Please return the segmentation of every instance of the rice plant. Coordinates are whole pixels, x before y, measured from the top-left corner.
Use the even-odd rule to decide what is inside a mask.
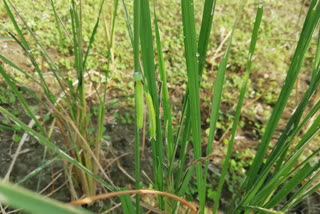
[[[17,34],[17,37],[14,32],[8,32],[11,37],[16,41],[25,52],[32,63],[39,77],[39,81],[33,76],[25,72],[5,57],[1,56],[2,60],[28,77],[42,90],[42,95],[43,99],[35,93],[31,94],[41,103],[43,108],[47,110],[47,115],[55,115],[51,125],[59,128],[65,143],[63,151],[49,141],[52,133],[45,130],[45,124],[31,111],[29,105],[17,88],[17,86],[26,88],[23,82],[18,82],[0,66],[0,72],[3,77],[22,103],[27,113],[41,130],[39,133],[44,140],[40,143],[49,143],[54,150],[59,153],[63,153],[64,157],[77,163],[76,165],[86,169],[92,175],[97,175],[102,168],[99,161],[100,157],[101,143],[104,131],[105,100],[106,86],[108,78],[108,74],[98,74],[94,71],[90,71],[86,68],[90,50],[94,41],[99,23],[104,1],[100,1],[99,10],[97,15],[96,22],[93,27],[90,39],[85,49],[82,36],[82,23],[83,15],[81,11],[82,5],[71,0],[70,9],[71,30],[70,45],[73,46],[75,79],[66,76],[51,58],[37,37],[36,33],[33,32],[13,4],[9,1],[4,0],[3,3]],[[89,196],[96,195],[96,178],[86,174],[84,170],[66,164],[66,170],[69,174],[70,178],[70,185],[72,188],[81,189],[82,194]],[[98,108],[97,119],[94,119],[87,104],[87,94],[86,83],[92,81],[92,77],[97,75],[101,82],[102,90],[98,90],[97,85],[94,89],[94,93],[98,100]],[[37,45],[32,48],[22,32],[22,26],[17,25],[17,19],[23,23],[29,34]],[[55,3],[51,1],[52,10],[53,9],[59,36],[62,37],[61,25],[63,25],[57,11],[55,9]],[[36,59],[35,53],[39,52],[46,64],[50,67],[51,71],[47,74],[40,70],[43,69]],[[49,75],[56,81],[57,87],[61,90],[56,94],[48,85],[45,75]],[[78,194],[73,194],[74,199],[79,198]],[[68,32],[64,32],[67,38]],[[4,113],[5,109],[0,109]],[[104,174],[108,181],[108,176]],[[28,134],[32,134],[26,130]],[[113,188],[110,184],[109,188]],[[109,183],[112,183],[109,178]]]
[[[135,161],[135,189],[130,190],[112,186],[112,181],[105,175],[107,182],[98,176],[99,169],[99,152],[103,131],[103,117],[105,113],[105,96],[98,93],[99,103],[99,113],[96,133],[92,137],[87,131],[92,124],[88,119],[89,112],[86,101],[85,88],[86,61],[97,30],[103,1],[101,2],[99,14],[87,47],[87,51],[83,52],[81,32],[81,10],[73,0],[70,12],[72,27],[72,38],[77,84],[67,81],[42,47],[35,34],[25,25],[37,44],[40,52],[52,70],[66,99],[52,94],[23,34],[12,11],[13,6],[9,0],[2,0],[18,35],[10,34],[26,52],[41,80],[35,80],[41,87],[46,98],[45,102],[56,116],[57,123],[66,128],[68,135],[68,149],[71,149],[71,156],[64,152],[50,141],[50,135],[43,129],[43,125],[32,112],[28,104],[17,88],[15,79],[6,73],[0,64],[0,72],[8,84],[25,107],[26,112],[41,129],[37,132],[22,122],[4,108],[0,107],[0,112],[16,123],[27,133],[35,137],[42,143],[78,168],[71,168],[79,179],[77,184],[88,197],[71,203],[76,205],[93,203],[91,202],[120,195],[123,213],[142,213],[140,194],[152,194],[157,196],[157,208],[170,213],[178,213],[184,205],[192,212],[204,213],[209,202],[208,189],[209,165],[209,160],[214,149],[213,143],[217,130],[217,124],[228,64],[232,64],[229,59],[232,52],[232,44],[239,18],[247,3],[245,0],[239,2],[231,32],[226,45],[226,49],[217,70],[214,88],[212,92],[209,135],[207,142],[202,139],[200,95],[200,85],[205,65],[211,30],[217,2],[213,0],[204,0],[200,30],[197,35],[193,0],[181,0],[181,8],[187,83],[179,123],[173,125],[168,83],[162,47],[161,31],[162,27],[157,18],[157,1],[141,0],[133,0],[133,26],[128,15],[126,2],[122,0],[130,42],[132,46],[134,67],[133,74],[135,106]],[[310,108],[307,108],[320,83],[320,35],[319,31],[320,7],[320,0],[311,0],[304,24],[281,91],[265,129],[252,163],[241,186],[233,196],[227,213],[285,213],[319,189],[320,162],[318,157],[320,149],[316,149],[301,161],[301,157],[310,142],[319,132],[320,117],[318,113],[320,101]],[[249,48],[241,88],[232,123],[231,134],[220,174],[216,179],[219,183],[214,191],[212,212],[217,214],[221,202],[222,192],[230,166],[235,138],[248,85],[256,46],[259,42],[259,31],[263,18],[264,0],[256,0],[256,15],[252,28]],[[312,40],[318,33],[316,54],[313,58],[313,68],[310,83],[301,100],[296,107],[275,145],[271,146],[271,140],[291,94]],[[152,152],[153,179],[154,189],[144,189],[150,184],[141,182],[141,161],[140,152],[143,126],[149,126],[148,134]],[[0,202],[9,204],[8,197],[23,197],[13,186],[8,189],[0,185]],[[196,205],[184,200],[194,178],[197,188],[197,200]],[[97,181],[113,192],[95,196]],[[193,159],[190,164],[187,160],[188,141],[192,141]],[[14,207],[27,209],[29,204],[15,203]],[[17,69],[21,70],[10,61],[1,56],[2,60]],[[60,27],[58,15],[51,0],[57,24]],[[130,199],[129,194],[136,194],[134,203]],[[203,143],[207,143],[207,151],[202,151]],[[144,111],[148,112],[148,120],[144,120]],[[304,135],[300,135],[301,129],[306,129]],[[60,36],[63,31],[58,27]],[[160,84],[162,91],[157,91]]]

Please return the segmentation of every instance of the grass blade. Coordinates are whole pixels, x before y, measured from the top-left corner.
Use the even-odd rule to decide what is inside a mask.
[[[20,184],[26,181],[34,176],[40,172],[44,169],[49,166],[55,161],[58,159],[56,158],[52,158],[54,159],[46,160],[42,163],[42,164],[27,175],[15,183],[19,185]]]
[[[218,209],[222,189],[230,162],[236,132],[238,124],[240,117],[242,107],[249,78],[253,55],[258,37],[258,31],[260,27],[261,22],[263,13],[263,2],[261,1],[258,6],[252,34],[251,39],[246,67],[245,76],[244,75],[239,97],[235,115],[231,131],[231,136],[230,140],[228,144],[228,148],[226,156],[224,161],[222,170],[218,185],[217,192],[217,196],[215,201],[214,206],[213,212],[216,213]],[[215,108],[219,109],[219,107],[214,105],[220,104],[220,100],[214,96],[212,102],[212,108],[215,109]],[[218,116],[219,111],[212,111],[211,120],[216,123]],[[213,136],[214,130],[210,129],[209,138],[208,144],[212,144],[213,140]],[[230,46],[234,29],[233,29],[230,37],[230,41],[228,45],[227,52],[231,51],[230,50]],[[214,95],[218,94],[221,99],[221,91],[219,95],[218,92],[222,89],[214,90]],[[220,82],[217,76],[216,84]],[[206,164],[206,169],[207,171],[208,164]],[[216,124],[211,126],[215,128]],[[227,57],[226,55],[226,60],[228,60]],[[224,69],[226,70],[226,66]],[[220,68],[219,71],[220,73]]]
[[[214,15],[216,3],[216,0],[206,0],[204,4],[204,6],[202,20],[199,37],[198,43],[199,67],[199,74],[201,78],[202,74],[205,65],[206,55],[208,47],[210,34],[212,25],[212,22]]]
[[[134,0],[134,28],[133,41],[134,63],[134,72],[138,74],[140,74],[141,73],[139,57],[140,32],[140,22],[141,14],[140,16],[141,4],[141,0]],[[137,118],[136,117],[135,130],[135,171],[136,189],[140,189],[140,142],[139,131],[137,122]],[[138,193],[136,196],[136,213],[139,214],[141,213],[140,208],[140,196]],[[139,106],[138,99],[135,99],[135,110],[136,114],[134,115],[137,115]],[[129,26],[131,25],[128,25],[128,29],[130,29]]]
[[[117,14],[119,2],[119,0],[114,0],[114,8],[113,12],[112,21],[111,33],[110,40],[108,46],[110,47],[108,47],[110,50],[113,46],[114,35],[115,29],[115,25]]]
[[[150,9],[148,0],[141,0],[141,23],[144,23],[143,28],[140,28],[141,49],[141,53],[144,72],[145,78],[147,81],[145,85],[146,90],[151,94],[154,108],[155,106],[156,122],[156,139],[151,139],[151,143],[156,145],[155,146],[156,151],[151,151],[156,154],[156,160],[153,160],[154,164],[154,169],[156,166],[155,175],[155,180],[156,186],[158,191],[163,191],[163,159],[162,134],[160,116],[160,108],[159,104],[155,73],[154,53],[152,32],[151,23]],[[163,197],[159,195],[159,205],[160,209],[164,209]]]
[[[197,43],[195,30],[194,9],[193,4],[193,0],[182,0],[181,2],[184,37],[185,55],[186,60],[188,81],[189,97],[188,96],[191,118],[192,122],[191,126],[193,142],[194,156],[195,159],[199,159],[201,156],[201,129],[200,106],[199,83],[198,60]],[[204,213],[205,197],[205,185],[203,181],[202,170],[202,166],[198,164],[196,167],[196,177],[200,202],[200,213]]]
[[[60,44],[61,48],[64,44],[64,42],[61,29],[59,20],[60,20],[56,11],[55,5],[53,0],[50,0],[51,5],[54,16],[55,17],[56,27],[58,31]]]
[[[125,0],[122,0],[124,11],[124,12],[126,23],[128,33],[132,46],[134,46],[134,36],[132,30],[130,19],[127,9],[126,5],[124,1]]]
[[[97,18],[97,19],[92,32],[90,38],[86,52],[82,63],[83,68],[85,69],[86,65],[87,58],[93,43],[95,38],[95,34],[96,35],[100,20],[101,12],[102,14],[102,9],[104,4],[104,0],[101,0],[99,8],[99,12]]]
[[[135,212],[135,207],[134,207],[132,202],[131,199],[130,195],[119,195],[120,200],[121,202],[122,210],[124,214],[131,214]],[[128,190],[127,189],[127,188],[125,188],[120,191]]]
[[[16,65],[11,61],[4,57],[5,56],[0,55],[0,59],[4,62],[11,66],[12,67],[23,74],[28,78],[29,78],[33,81],[38,85],[41,86],[40,82],[39,82],[31,76],[31,75],[26,72],[25,72]]]
[[[173,133],[172,120],[171,109],[168,90],[167,84],[167,80],[164,63],[163,56],[163,54],[161,42],[160,35],[156,13],[155,8],[154,10],[154,21],[156,37],[156,41],[158,57],[159,66],[160,78],[162,82],[162,86],[161,95],[163,105],[164,117],[164,125],[163,129],[165,130],[164,137],[164,139],[166,139],[167,150],[167,154],[169,162],[169,176],[171,176],[173,167],[174,155],[173,151],[174,151]]]
[[[68,205],[59,202],[39,195],[17,186],[8,183],[4,183],[1,179],[0,181],[0,191],[1,193],[0,202],[6,204],[15,208],[19,208],[34,214],[44,214],[42,213],[53,214],[61,213],[68,214],[88,214],[93,213],[88,211],[81,208]]]

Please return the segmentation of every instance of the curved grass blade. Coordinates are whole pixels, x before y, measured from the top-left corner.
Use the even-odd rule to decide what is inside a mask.
[[[319,72],[320,64],[320,30],[319,28],[318,36],[317,47],[316,51],[315,60],[314,60],[315,62],[313,66],[312,78],[311,79],[313,79],[313,77],[317,74],[315,73]]]
[[[8,2],[7,4],[7,0],[3,0],[4,5],[7,13],[11,21],[14,26],[15,30],[16,30],[21,41],[21,42],[25,48],[26,50],[30,50],[30,48],[21,30],[16,21],[12,12],[9,7]]]
[[[280,144],[279,142],[277,143],[275,148],[270,155],[263,169],[260,173],[259,176],[255,182],[252,186],[253,186],[252,190],[248,191],[248,196],[245,197],[249,197],[253,198],[255,194],[264,182],[268,175],[273,165],[277,160],[276,156],[273,155],[276,150],[280,150],[278,152],[278,157],[282,155],[285,150],[289,147],[290,143],[294,137],[298,135],[298,134],[305,125],[316,113],[320,108],[320,100],[311,110],[297,128],[295,128],[293,132],[284,142],[285,143],[281,148],[277,148]],[[304,98],[301,100],[309,100],[308,91],[307,91]],[[314,83],[319,81],[320,76],[318,73],[317,77],[313,77],[319,79],[316,81],[310,81]],[[299,107],[298,107],[295,113],[292,117],[295,117],[298,111]],[[283,167],[280,168],[275,172],[272,173],[275,174],[281,169],[283,170]],[[311,83],[310,87],[314,87],[313,84]],[[303,142],[307,142],[304,139],[300,144]],[[303,104],[303,101],[302,101],[299,106]],[[263,193],[261,197],[264,195]],[[280,136],[279,141],[281,138]],[[307,132],[305,135],[306,136]]]
[[[187,112],[186,116],[185,127],[182,137],[182,140],[180,148],[180,153],[179,155],[180,159],[179,164],[177,168],[176,183],[175,182],[176,189],[182,182],[183,184],[185,177],[182,181],[182,176],[185,169],[185,166],[187,154],[187,150],[190,138],[191,128],[191,124],[190,119],[191,121],[191,117],[190,113]],[[188,111],[190,111],[189,107],[185,109]],[[188,181],[187,183],[189,183]]]
[[[300,201],[305,198],[309,191],[313,189],[312,187],[317,186],[313,184],[318,182],[315,181],[319,181],[320,171],[317,172],[309,178],[310,179],[302,184],[302,185],[290,198],[283,206],[281,210],[283,211],[287,211],[292,208],[293,204],[297,203],[296,202],[296,201]],[[317,149],[319,150],[315,153],[318,153],[320,149]]]

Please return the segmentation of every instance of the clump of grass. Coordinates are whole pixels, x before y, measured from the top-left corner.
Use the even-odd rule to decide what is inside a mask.
[[[195,171],[195,177],[198,193],[199,212],[204,214],[207,197],[208,160],[211,156],[225,78],[232,47],[232,42],[238,20],[236,16],[226,47],[226,51],[219,65],[212,97],[210,125],[207,150],[204,157],[202,149],[203,140],[201,127],[199,86],[202,81],[201,77],[204,70],[212,23],[216,4],[216,0],[205,0],[199,37],[197,36],[193,0],[181,0],[181,7],[188,86],[185,93],[179,124],[175,128],[172,122],[171,113],[160,31],[161,27],[157,22],[156,1],[150,7],[149,0],[134,0],[134,17],[132,29],[128,14],[125,12],[128,30],[133,49],[135,92],[135,109],[136,113],[135,136],[135,173],[136,189],[113,194],[118,195],[135,193],[147,194],[148,191],[140,190],[143,186],[140,176],[140,138],[142,126],[151,125],[149,131],[153,162],[154,186],[157,191],[158,208],[174,214],[182,203],[181,197],[185,197],[187,191],[192,188],[190,184]],[[315,32],[319,28],[320,12],[320,0],[312,0],[310,4],[295,52],[292,58],[287,76],[271,115],[253,161],[240,188],[232,199],[228,213],[249,213],[253,211],[271,213],[285,213],[319,188],[320,163],[317,158],[320,148],[310,154],[301,163],[299,159],[313,137],[319,132],[320,116],[316,116],[320,107],[320,100],[308,111],[306,107],[320,84],[320,34],[318,38],[316,55],[313,64],[313,70],[308,89],[299,103],[270,154],[266,152],[288,100]],[[7,111],[0,107],[0,111],[22,127],[26,132],[36,137],[43,143],[79,168],[77,172],[82,178],[80,185],[89,196],[93,194],[91,190],[97,180],[112,190],[120,190],[103,181],[97,176],[99,145],[103,131],[101,118],[104,113],[105,97],[100,99],[98,130],[93,142],[86,131],[89,125],[84,83],[85,64],[88,54],[82,52],[81,19],[74,2],[70,11],[72,19],[73,43],[75,58],[75,66],[79,83],[76,88],[69,82],[59,84],[68,98],[64,103],[67,107],[55,107],[55,98],[46,85],[43,77],[39,82],[55,113],[64,123],[72,137],[72,141],[84,143],[74,145],[78,152],[74,154],[75,160],[63,152],[48,140],[45,130],[41,129],[39,134],[28,127]],[[231,156],[252,65],[255,48],[259,43],[259,31],[263,16],[264,1],[259,0],[255,6],[257,10],[253,26],[245,71],[233,121],[230,137],[217,188],[212,190],[214,203],[212,209],[214,214],[218,212],[223,186],[230,166]],[[31,112],[28,105],[14,84],[14,80],[0,66],[0,72],[33,118],[41,128],[43,126]],[[122,197],[121,201],[124,213],[141,213],[140,202],[140,194],[137,194],[135,204],[132,203],[129,197]],[[25,50],[29,50],[28,45],[8,6],[7,10],[20,38],[15,38]],[[195,158],[190,166],[186,161],[187,145],[191,139]],[[147,100],[149,124],[143,124],[143,117],[144,96]],[[304,135],[296,138],[300,132],[313,117],[316,117]],[[162,90],[158,93],[156,62],[158,63]],[[241,1],[237,9],[238,17],[246,5],[246,1]],[[80,203],[91,203],[95,197],[88,197]],[[90,48],[95,34],[94,30],[88,47]],[[59,70],[57,70],[56,79],[61,80]],[[288,197],[294,189],[298,189],[292,196]],[[44,57],[48,60],[48,56],[43,52]],[[94,148],[94,155],[89,151]],[[126,6],[123,0],[123,5],[126,12]],[[49,63],[54,71],[55,66]],[[156,44],[156,52],[152,45]],[[29,53],[31,61],[34,57]],[[163,115],[159,112],[163,107]],[[63,119],[67,114],[69,119]],[[167,198],[162,196],[174,196]]]
[[[216,2],[207,0],[204,4],[202,23],[199,37],[196,37],[193,4],[193,0],[181,1],[181,6],[184,35],[184,43],[188,82],[180,123],[175,134],[166,130],[174,130],[168,118],[170,103],[164,86],[163,99],[163,108],[167,109],[162,120],[166,122],[161,126],[157,125],[157,139],[164,136],[164,140],[156,143],[157,148],[161,142],[165,144],[163,148],[153,149],[153,163],[155,174],[155,181],[162,180],[164,175],[168,175],[168,179],[177,175],[178,180],[167,179],[155,188],[159,190],[169,191],[178,195],[183,196],[188,188],[188,184],[195,168],[196,181],[198,188],[198,196],[200,208],[200,213],[203,213],[206,200],[206,189],[208,172],[208,162],[206,158],[202,161],[202,150],[201,127],[199,93],[199,84],[204,66],[210,30]],[[271,154],[267,156],[266,151],[288,99],[295,81],[299,72],[305,55],[309,47],[312,36],[319,22],[318,12],[320,8],[317,1],[312,1],[286,80],[267,126],[259,148],[241,189],[234,199],[234,204],[229,208],[234,212],[240,212],[244,209],[249,212],[251,206],[258,209],[272,209],[281,202],[284,197],[303,180],[308,177],[312,180],[316,179],[310,174],[319,172],[317,164],[310,166],[305,161],[301,166],[302,171],[298,172],[294,167],[309,138],[303,139],[299,146],[292,150],[293,153],[288,153],[289,144],[293,144],[294,137],[299,133],[298,125],[310,97],[317,85],[313,75],[310,86],[306,95],[300,103]],[[263,13],[263,1],[258,1],[257,12],[253,28],[245,72],[231,132],[228,148],[217,190],[212,191],[215,193],[213,210],[215,214],[218,210],[223,185],[228,172],[234,141],[249,78],[254,52],[258,39],[258,33]],[[143,70],[148,88],[156,83],[154,79],[154,63],[155,59],[151,57],[153,52],[150,16],[149,3],[136,0],[137,4],[142,4],[140,8],[134,10],[136,18],[141,13],[141,22],[144,26],[140,37],[136,36],[133,40],[141,40],[141,50]],[[236,18],[226,50],[218,69],[212,101],[210,127],[207,151],[208,158],[212,151],[212,144],[215,133],[225,76],[231,48],[233,33],[237,22]],[[161,79],[166,85],[166,79],[162,78],[164,72],[160,37],[158,32],[159,28],[155,18],[156,39]],[[186,168],[185,154],[191,131],[195,162],[191,167]],[[159,206],[171,212],[177,208],[172,202],[166,201],[164,207],[159,197]],[[158,164],[162,160],[168,159],[168,168],[161,167],[166,163]],[[314,74],[319,71],[318,62],[316,57]],[[285,160],[290,160],[290,164],[285,164],[287,170],[281,170]],[[179,159],[175,159],[177,150],[179,146],[181,150]],[[155,106],[159,105],[156,93],[153,98]],[[239,12],[244,7],[245,2],[239,4]],[[270,184],[261,191],[261,184]],[[268,174],[272,175],[272,180],[265,180]],[[138,56],[139,48],[137,44],[134,49]],[[310,132],[310,137],[318,131],[314,130]],[[174,144],[171,136],[175,136],[177,140]],[[160,118],[163,117],[157,112],[155,117]],[[281,211],[286,211],[290,208],[286,206]],[[268,161],[263,164],[265,157]],[[271,196],[278,196],[273,200]],[[301,129],[305,122],[300,125]],[[276,189],[279,193],[275,194]],[[160,171],[164,173],[159,175]],[[315,153],[310,158],[314,157]]]
[[[87,196],[95,195],[97,185],[96,181],[98,172],[101,171],[105,178],[109,183],[108,188],[113,190],[112,182],[105,173],[100,164],[100,153],[103,134],[105,130],[104,125],[104,120],[106,100],[106,87],[108,74],[98,74],[102,87],[102,91],[94,88],[98,103],[97,118],[94,118],[87,103],[87,95],[86,82],[92,81],[91,77],[97,73],[87,69],[87,60],[96,35],[104,3],[104,0],[100,1],[96,22],[93,27],[89,42],[85,45],[82,36],[82,23],[85,18],[81,11],[82,5],[72,0],[70,7],[71,31],[70,44],[73,48],[74,64],[74,72],[76,79],[65,78],[64,74],[54,61],[52,60],[36,35],[29,27],[18,11],[10,1],[4,0],[3,2],[8,15],[16,30],[17,36],[12,32],[8,32],[24,51],[32,63],[39,77],[39,81],[33,76],[23,71],[10,61],[1,55],[2,60],[28,77],[42,89],[42,95],[45,99],[43,102],[37,94],[33,93],[34,98],[42,104],[41,108],[48,110],[48,115],[52,114],[54,118],[51,125],[58,127],[65,143],[65,150],[64,157],[77,163],[81,169],[66,164],[66,171],[70,177],[70,186],[73,198],[80,198],[74,189],[80,189],[82,193]],[[49,143],[51,133],[46,131],[45,126],[31,110],[29,105],[17,88],[16,83],[23,86],[24,82],[18,82],[0,67],[0,72],[3,77],[22,103],[27,113],[35,122],[40,131],[42,138],[46,138],[45,142]],[[34,52],[39,52],[45,62],[51,69],[50,75],[54,78],[60,90],[59,94],[54,93],[55,89],[50,88],[47,83],[46,74],[41,71],[42,67],[38,64]],[[51,0],[51,4],[54,14],[57,28],[60,38],[60,45],[64,45],[62,37],[69,35],[66,31],[64,35],[60,26],[64,26],[55,8],[55,4]],[[29,34],[33,39],[37,46],[32,48],[27,41],[21,28],[16,22],[17,17],[22,21]],[[52,144],[48,147],[61,152],[63,151]],[[1,113],[5,113],[4,108]],[[110,44],[109,49],[113,48]],[[82,170],[85,166],[86,170]]]

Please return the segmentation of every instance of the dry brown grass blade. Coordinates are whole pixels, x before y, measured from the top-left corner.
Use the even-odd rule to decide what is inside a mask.
[[[171,198],[172,199],[180,202],[193,211],[192,213],[198,213],[199,209],[200,208],[195,205],[182,198],[170,193],[153,190],[147,189],[141,189],[139,190],[128,190],[115,192],[97,195],[97,196],[88,197],[75,201],[70,202],[69,204],[74,205],[80,205],[89,204],[95,201],[115,197],[122,195],[133,194],[143,194],[160,195]]]

